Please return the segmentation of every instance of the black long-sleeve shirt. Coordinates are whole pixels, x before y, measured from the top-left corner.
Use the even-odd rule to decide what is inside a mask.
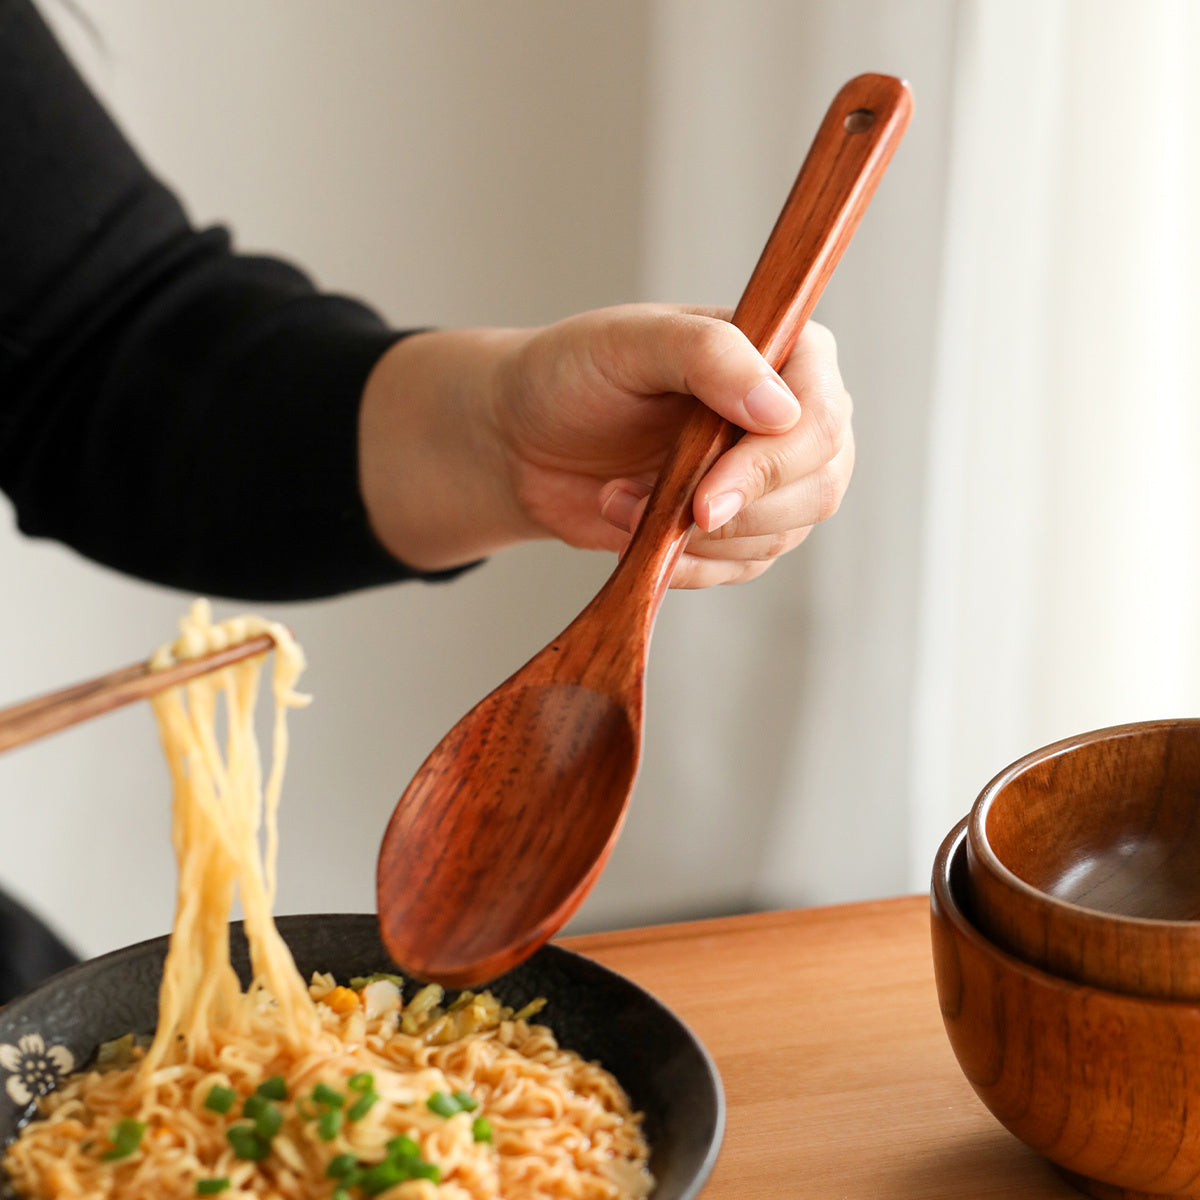
[[[319,293],[299,269],[276,259],[236,254],[225,229],[194,230],[173,193],[151,174],[74,70],[29,0],[0,0],[0,486],[12,500],[22,532],[61,540],[90,558],[141,578],[212,594],[269,600],[323,596],[414,576],[386,552],[370,532],[357,481],[357,415],[364,382],[380,355],[400,336],[367,307],[347,298]]]

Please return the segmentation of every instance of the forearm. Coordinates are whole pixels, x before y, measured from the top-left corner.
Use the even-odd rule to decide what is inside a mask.
[[[358,407],[368,373],[399,336],[361,304],[319,293],[301,272],[281,261],[234,254],[223,230],[195,231],[174,196],[151,175],[71,66],[27,0],[0,0],[0,142],[6,161],[5,187],[0,188],[0,486],[9,494],[24,532],[58,539],[102,563],[156,582],[242,598],[288,599],[331,594],[413,575],[384,551],[370,531],[358,488]]]

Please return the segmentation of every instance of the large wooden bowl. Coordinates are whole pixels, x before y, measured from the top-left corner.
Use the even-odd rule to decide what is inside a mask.
[[[936,859],[931,890],[933,956],[939,1003],[952,1047],[963,1072],[985,1105],[1014,1135],[1059,1166],[1075,1186],[1103,1200],[1143,1200],[1164,1195],[1200,1197],[1200,1005],[1161,1001],[1109,992],[1056,978],[1007,954],[979,933],[965,904],[966,820],[949,834]]]
[[[988,937],[1023,960],[1064,978],[1134,995],[1200,1002],[1200,720],[1174,720],[1133,724],[1080,735],[1032,753],[1004,770],[982,791],[971,812],[966,849],[969,882],[978,925]]]

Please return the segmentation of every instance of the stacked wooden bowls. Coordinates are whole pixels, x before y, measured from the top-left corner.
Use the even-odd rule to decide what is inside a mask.
[[[1035,752],[1005,769],[982,791],[969,816],[945,839],[935,866],[931,892],[935,973],[945,1025],[961,1068],[985,1104],[1010,1131],[1058,1165],[1080,1189],[1107,1200],[1200,1195],[1200,720],[1145,722],[1082,735]]]

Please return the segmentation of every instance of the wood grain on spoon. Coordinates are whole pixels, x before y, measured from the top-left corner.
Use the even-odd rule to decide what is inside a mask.
[[[210,654],[179,662],[160,670],[152,671],[148,662],[140,662],[48,694],[0,710],[0,752],[51,734],[239,661],[268,652],[274,644],[271,636],[265,634]]]
[[[705,406],[697,404],[660,474],[630,546],[599,594],[566,630],[462,719],[431,753],[398,803],[383,839],[378,866],[377,895],[382,937],[395,960],[415,975],[454,985],[474,985],[501,974],[532,953],[570,917],[599,875],[619,833],[640,760],[645,662],[654,620],[693,522],[692,503],[696,485],[741,432]],[[776,370],[782,366],[855,229],[910,117],[911,99],[905,83],[887,76],[864,75],[845,85],[829,110],[732,319]]]

